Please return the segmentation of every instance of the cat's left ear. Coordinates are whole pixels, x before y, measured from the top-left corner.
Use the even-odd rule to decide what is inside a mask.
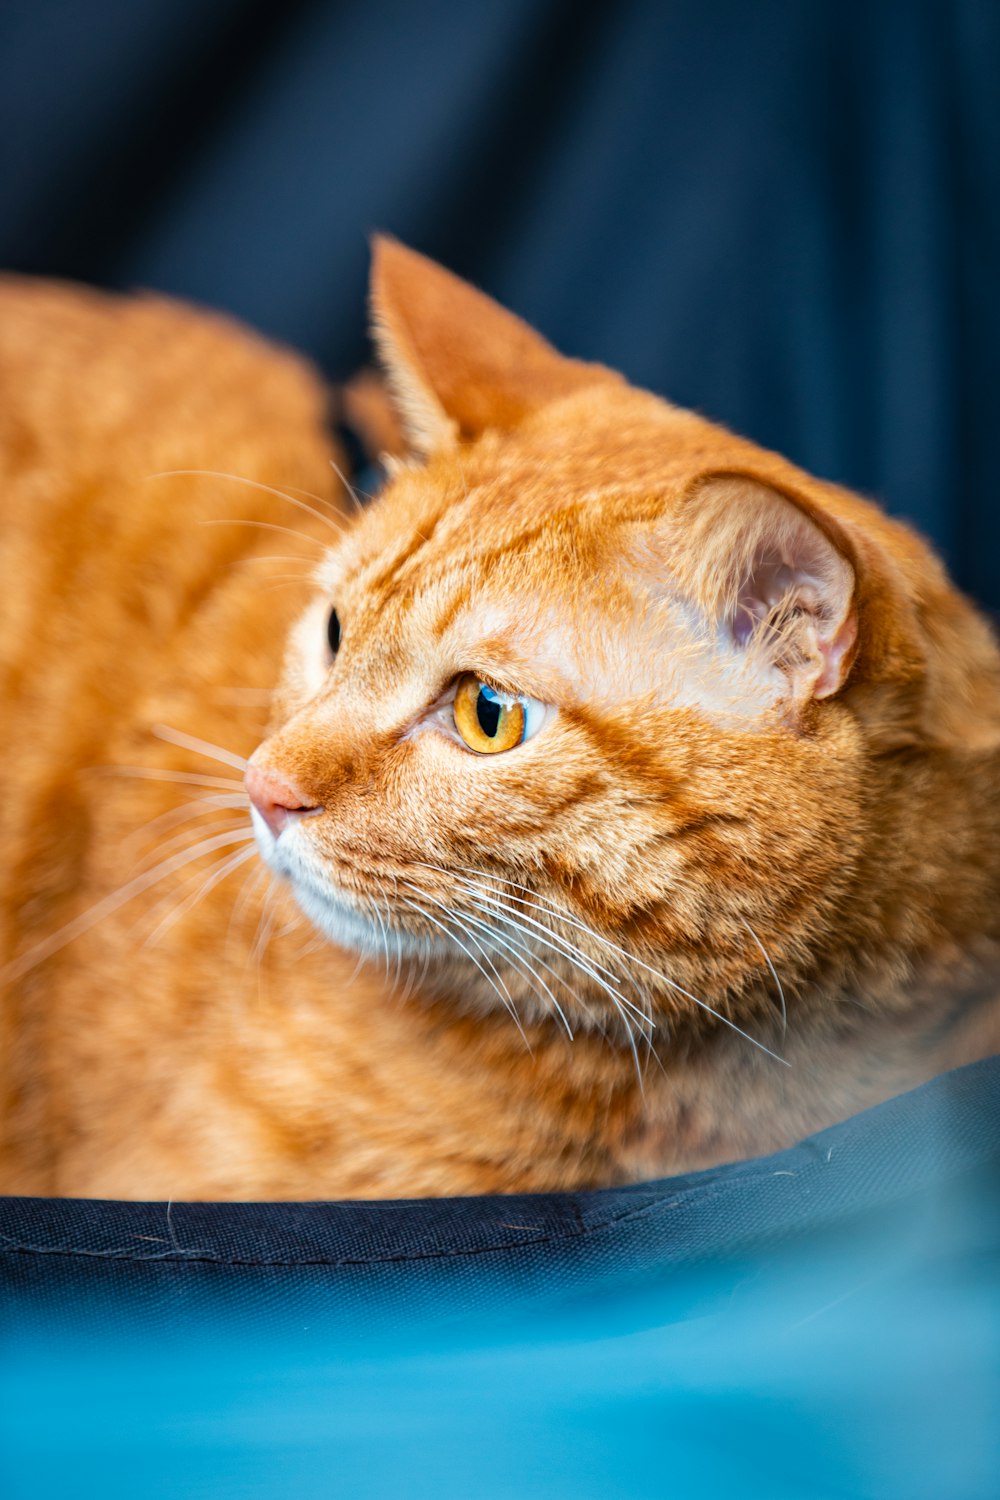
[[[487,429],[511,430],[534,410],[592,384],[622,380],[604,367],[565,358],[517,316],[434,262],[390,238],[378,235],[374,240],[371,291],[373,335],[404,427],[414,450],[421,455],[475,437]]]
[[[786,700],[793,704],[834,696],[846,682],[857,648],[856,561],[851,540],[839,523],[803,496],[793,496],[756,477],[736,473],[705,476],[690,489],[685,507],[680,561],[703,608],[729,636],[736,651],[751,653],[787,680]]]

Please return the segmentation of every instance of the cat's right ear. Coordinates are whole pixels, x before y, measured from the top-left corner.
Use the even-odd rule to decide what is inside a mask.
[[[707,616],[723,629],[740,655],[753,655],[759,665],[785,680],[784,700],[790,707],[832,696],[844,686],[856,654],[858,631],[854,550],[850,539],[834,519],[810,504],[807,496],[796,496],[748,473],[722,472],[701,476],[688,491],[684,526],[674,545],[674,562],[686,574],[688,585]]]
[[[473,438],[488,429],[510,430],[536,409],[594,383],[622,379],[600,366],[565,358],[517,316],[431,260],[387,237],[377,235],[373,242],[371,305],[373,334],[399,415],[414,451],[420,456]]]

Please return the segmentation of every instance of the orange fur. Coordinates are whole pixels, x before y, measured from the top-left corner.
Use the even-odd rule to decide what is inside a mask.
[[[375,503],[356,514],[333,484],[321,386],[300,363],[224,321],[151,298],[124,300],[12,280],[0,287],[4,725],[2,1190],[147,1198],[391,1196],[577,1187],[623,1181],[767,1151],[1000,1043],[996,969],[1000,925],[1000,656],[988,629],[920,539],[868,503],[596,367],[564,359],[520,321],[412,251],[380,241],[372,280],[375,330],[414,454]],[[545,706],[540,730],[511,751],[478,757],[461,745],[448,715],[456,677],[465,672]],[[260,846],[293,885],[266,883],[249,841],[238,770],[200,753],[190,737],[249,756],[256,769],[318,811]],[[324,644],[332,604],[343,628],[335,662]],[[349,947],[315,937],[292,898]]]

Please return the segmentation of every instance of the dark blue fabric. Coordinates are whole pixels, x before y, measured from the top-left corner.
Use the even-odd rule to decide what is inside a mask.
[[[622,1495],[861,1496],[963,1500],[1000,1493],[1000,1058],[951,1073],[773,1157],[631,1188],[584,1194],[360,1204],[146,1204],[0,1199],[0,1470],[10,1476],[4,1495],[283,1495],[574,1496]]]
[[[1000,509],[995,505],[994,414],[1000,398],[1000,200],[995,189],[1000,168],[1000,7],[991,0],[566,0],[380,0],[380,4],[245,0],[8,0],[0,10],[0,136],[6,147],[0,190],[0,264],[118,286],[151,285],[226,308],[314,355],[332,375],[345,375],[364,357],[365,235],[385,227],[469,276],[525,315],[569,352],[619,366],[633,379],[722,420],[823,475],[873,493],[935,537],[965,585],[990,607],[1000,607]]]
[[[619,1276],[672,1275],[690,1266],[816,1232],[932,1194],[951,1180],[1000,1158],[1000,1058],[952,1073],[831,1129],[780,1155],[664,1181],[593,1193],[323,1204],[108,1203],[96,1200],[0,1199],[0,1297],[18,1317],[35,1305],[83,1316],[92,1303],[105,1318],[118,1306],[154,1325],[224,1294],[228,1311],[238,1315],[244,1296],[252,1303],[253,1317],[286,1318],[292,1288],[291,1316],[322,1316],[339,1335],[419,1321],[428,1307],[437,1317],[446,1291],[449,1316],[511,1304],[512,1299],[602,1287]]]

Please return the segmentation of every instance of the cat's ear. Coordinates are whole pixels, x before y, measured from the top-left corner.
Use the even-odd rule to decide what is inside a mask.
[[[684,568],[704,609],[729,638],[734,650],[755,655],[766,668],[782,672],[789,686],[786,700],[795,705],[832,696],[844,685],[855,657],[858,635],[852,543],[837,523],[804,498],[791,496],[748,474],[717,474],[700,479],[690,490],[684,510]]]
[[[488,428],[511,429],[537,408],[596,382],[621,379],[602,367],[564,358],[522,320],[434,262],[385,236],[374,238],[371,289],[373,336],[404,426],[415,451],[422,455],[476,436]]]

